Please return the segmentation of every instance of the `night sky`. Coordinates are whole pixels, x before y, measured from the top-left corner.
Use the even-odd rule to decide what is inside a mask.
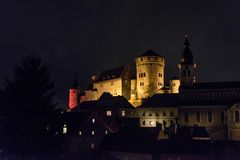
[[[5,76],[11,76],[15,65],[20,62],[23,57],[31,54],[38,55],[49,64],[51,70],[52,76],[56,83],[56,87],[59,92],[56,99],[60,105],[66,105],[68,97],[68,88],[71,84],[75,73],[78,74],[79,81],[81,89],[86,88],[92,75],[97,74],[103,70],[109,69],[127,64],[133,64],[135,57],[141,54],[147,50],[152,49],[164,57],[166,62],[165,75],[167,80],[172,77],[177,75],[177,64],[183,51],[184,35],[188,33],[194,58],[198,66],[197,71],[197,81],[240,81],[240,1],[238,0],[194,0],[121,0],[117,1],[113,0],[45,0],[0,0],[0,84],[3,84]]]

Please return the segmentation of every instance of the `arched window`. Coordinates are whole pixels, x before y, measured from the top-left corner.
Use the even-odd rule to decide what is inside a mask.
[[[235,122],[239,122],[239,111],[237,109],[235,112]]]

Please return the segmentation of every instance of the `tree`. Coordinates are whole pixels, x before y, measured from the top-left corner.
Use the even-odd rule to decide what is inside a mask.
[[[7,78],[4,88],[4,95],[5,99],[4,112],[5,117],[7,117],[8,121],[8,129],[5,131],[9,131],[10,139],[14,144],[24,147],[25,146],[27,151],[28,149],[32,148],[34,151],[34,147],[39,147],[39,144],[43,142],[46,138],[47,127],[53,120],[56,116],[55,111],[56,104],[53,103],[53,97],[55,94],[54,83],[51,79],[49,69],[47,64],[42,62],[41,58],[34,56],[28,56],[23,60],[21,64],[16,66],[12,80]]]

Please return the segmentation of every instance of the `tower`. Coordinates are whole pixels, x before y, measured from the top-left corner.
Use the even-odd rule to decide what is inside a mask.
[[[137,94],[137,98],[139,99],[143,99],[151,96],[159,91],[159,89],[163,87],[164,85],[164,58],[156,53],[152,50],[148,50],[147,52],[136,58],[135,63],[136,61],[136,76]]]
[[[69,109],[71,110],[75,108],[78,104],[79,91],[78,80],[77,82],[77,77],[75,74],[74,79],[72,85],[69,90]]]
[[[180,63],[178,65],[179,70],[179,74],[180,84],[183,86],[190,86],[194,84],[195,82],[195,73],[196,65],[193,61],[193,55],[190,49],[189,48],[190,45],[187,34],[185,37],[185,41],[184,46],[185,46],[181,56]]]

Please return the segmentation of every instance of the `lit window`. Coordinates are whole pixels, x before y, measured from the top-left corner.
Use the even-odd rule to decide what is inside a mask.
[[[92,131],[92,135],[95,135],[95,133],[96,132]]]
[[[237,109],[235,112],[235,122],[240,122],[239,115],[239,111]]]
[[[95,119],[92,119],[92,123],[95,123]]]
[[[125,112],[124,109],[121,113],[122,116],[125,116]]]
[[[80,137],[82,134],[82,132],[80,130],[79,133]]]
[[[208,122],[211,123],[212,123],[213,119],[212,118],[212,112],[210,111],[208,111],[208,117],[207,115],[208,119]]]
[[[63,134],[66,134],[67,132],[67,128],[66,124],[64,124],[63,129]]]
[[[95,144],[93,143],[92,142],[90,146],[92,150],[93,149],[95,148]]]
[[[149,125],[152,126],[153,124],[153,122],[151,121],[149,121]]]
[[[108,110],[107,112],[107,116],[111,116],[111,110]]]
[[[106,131],[105,129],[105,135],[109,134],[108,133],[107,129]]]

